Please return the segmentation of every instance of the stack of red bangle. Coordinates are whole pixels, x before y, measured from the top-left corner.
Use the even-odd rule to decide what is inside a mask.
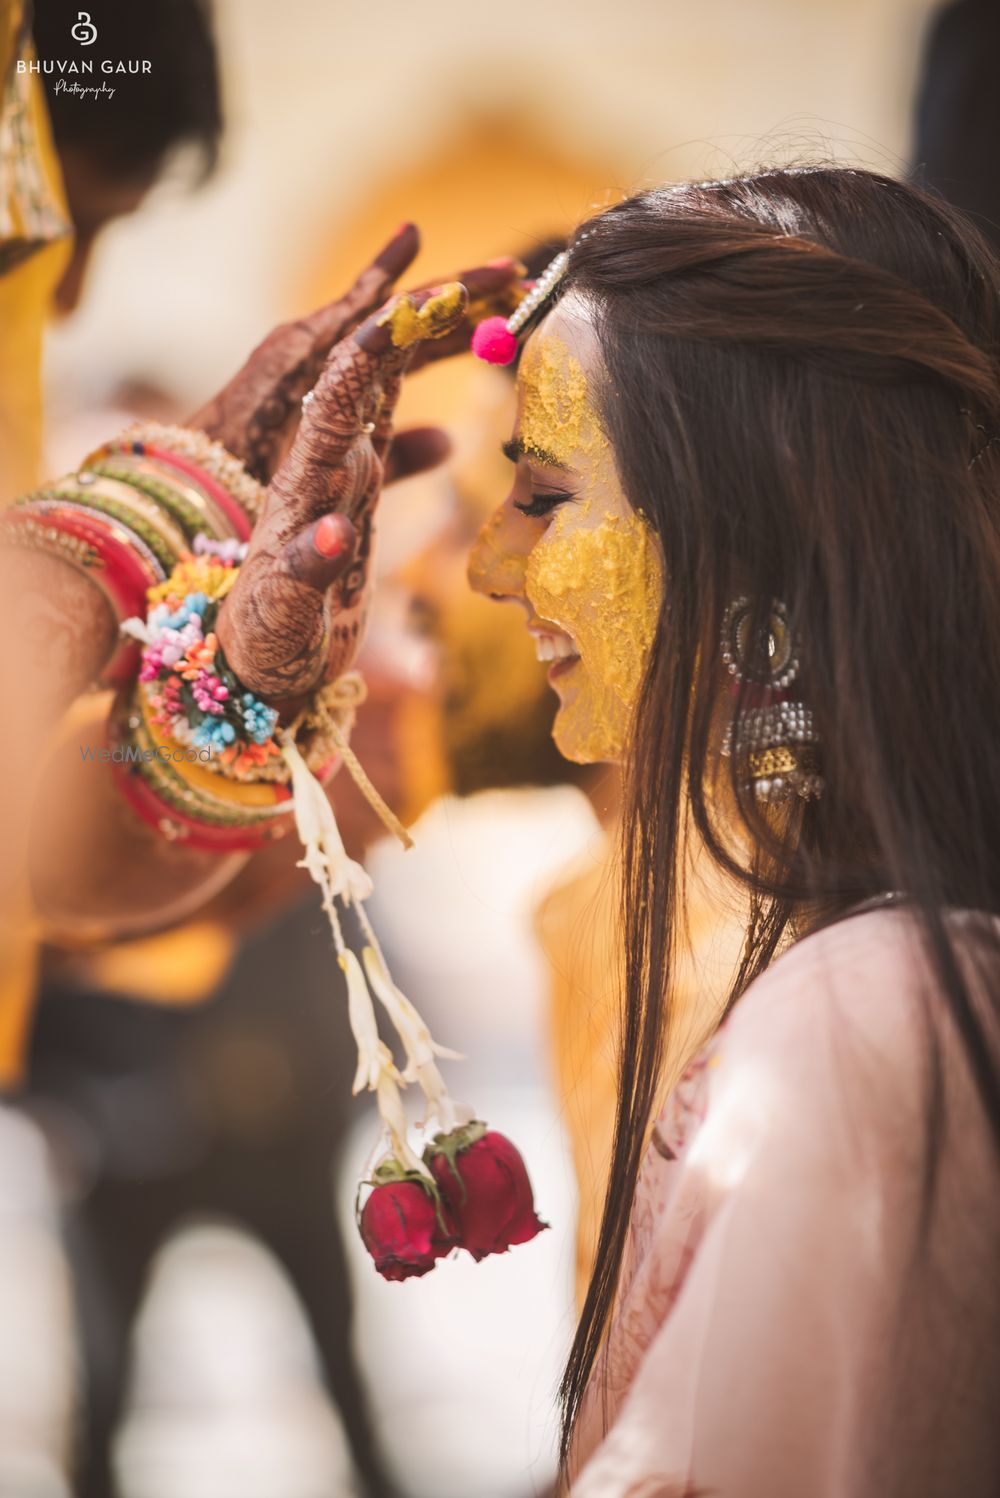
[[[241,543],[249,538],[265,492],[230,453],[201,433],[149,423],[131,429],[90,455],[76,473],[29,495],[6,511],[0,523],[0,541],[9,546],[47,552],[83,572],[101,589],[119,626],[128,618],[145,615],[147,589],[163,581],[199,533],[215,541]],[[133,679],[139,653],[133,641],[124,638],[101,674],[100,685],[119,686]]]

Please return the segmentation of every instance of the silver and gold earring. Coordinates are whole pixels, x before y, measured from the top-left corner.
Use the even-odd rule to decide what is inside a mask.
[[[730,604],[724,616],[721,635],[721,657],[738,693],[749,694],[750,706],[741,716],[735,735],[732,720],[727,726],[721,752],[728,757],[735,753],[741,762],[741,782],[762,803],[782,802],[794,795],[809,801],[823,795],[824,784],[820,769],[820,742],[811,711],[795,693],[790,691],[799,673],[799,655],[786,604],[777,599],[771,600],[766,639],[754,650],[749,636],[753,609],[750,598],[739,597]]]

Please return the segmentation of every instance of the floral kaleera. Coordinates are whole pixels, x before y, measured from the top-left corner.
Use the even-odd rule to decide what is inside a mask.
[[[371,1188],[357,1218],[363,1240],[383,1278],[398,1280],[424,1274],[454,1248],[466,1248],[477,1259],[529,1240],[546,1226],[535,1214],[531,1188],[523,1160],[511,1142],[475,1119],[471,1109],[452,1100],[436,1061],[461,1058],[436,1042],[414,1005],[395,985],[363,904],[373,887],[364,869],[347,855],[327,796],[307,767],[291,735],[284,736],[283,751],[291,770],[296,827],[306,853],[302,862],[320,888],[339,963],[346,977],[349,1016],[359,1058],[352,1091],[373,1091],[384,1131],[374,1154],[380,1156],[363,1188]],[[421,1155],[410,1144],[402,1093],[412,1083],[423,1093],[422,1135],[428,1141]],[[365,941],[360,961],[344,940],[338,907],[353,909]],[[405,1060],[402,1071],[378,1031],[374,1000],[381,1005],[399,1039]]]
[[[372,1173],[359,1187],[358,1220],[362,1238],[383,1278],[398,1280],[424,1274],[453,1249],[466,1248],[477,1260],[530,1240],[547,1225],[537,1217],[525,1164],[513,1144],[451,1099],[437,1062],[461,1057],[437,1043],[413,1004],[395,985],[364,906],[373,884],[362,866],[348,856],[329,799],[297,742],[299,724],[280,729],[277,712],[244,689],[226,662],[213,628],[221,604],[235,582],[246,545],[213,542],[201,535],[167,581],[150,590],[148,618],[127,620],[122,629],[143,644],[139,683],[152,721],[179,744],[212,749],[214,767],[227,777],[242,780],[281,779],[290,785],[295,824],[305,854],[300,862],[320,888],[338,962],[346,981],[349,1021],[359,1056],[352,1092],[372,1091],[383,1129],[372,1153]],[[409,837],[384,805],[344,742],[337,744],[344,763],[386,822],[409,847]],[[412,1084],[423,1094],[422,1152],[412,1144],[402,1093]],[[352,909],[365,941],[360,958],[345,942],[340,912]],[[394,1029],[402,1054],[401,1067],[378,1031],[376,1001]]]
[[[272,764],[281,762],[281,748],[275,736],[279,713],[243,688],[226,662],[213,628],[220,606],[234,584],[247,544],[235,542],[214,543],[199,535],[194,553],[184,557],[168,579],[150,590],[147,620],[127,619],[122,629],[144,645],[139,676],[152,722],[180,744],[212,751],[211,766],[233,778],[251,780]]]

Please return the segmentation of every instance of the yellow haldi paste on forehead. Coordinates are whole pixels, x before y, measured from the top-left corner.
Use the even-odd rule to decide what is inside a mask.
[[[520,436],[528,455],[549,453],[564,464],[594,456],[608,445],[596,414],[588,399],[587,377],[579,361],[557,335],[551,334],[528,341],[519,371],[521,398]]]

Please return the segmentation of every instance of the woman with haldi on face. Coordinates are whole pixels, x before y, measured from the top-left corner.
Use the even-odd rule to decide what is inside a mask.
[[[597,1260],[563,1383],[565,1480],[572,1498],[994,1498],[1000,1487],[1000,1023],[1000,266],[964,219],[915,189],[863,172],[821,168],[666,189],[629,200],[590,221],[505,326],[477,329],[478,351],[511,355],[523,334],[511,489],[471,558],[475,586],[523,606],[560,703],[554,735],[565,756],[622,767],[623,1007],[617,1128]],[[342,318],[287,458],[272,475],[236,570],[229,551],[185,558],[170,575],[183,593],[196,567],[216,591],[185,594],[180,622],[152,588],[143,667],[163,687],[183,645],[203,718],[238,715],[248,760],[279,719],[351,665],[363,630],[377,495],[391,465],[392,413],[401,380],[433,338],[442,354],[471,316],[467,284],[403,296],[369,317],[368,298],[409,261],[406,245],[364,282],[365,320]],[[747,905],[745,944],[724,1019],[658,1112],[695,862],[711,861]],[[166,784],[153,754],[149,781],[125,786],[149,819],[169,794],[183,794],[183,813],[156,821],[173,898],[195,899],[203,873],[169,851],[190,822],[216,855],[265,822],[239,782]],[[75,485],[66,536],[102,544],[134,592],[144,551],[91,515],[101,473],[92,466]],[[357,1085],[382,1090],[399,1161],[412,1163],[391,1069],[366,990]],[[432,1048],[370,947],[370,976],[420,1054],[426,1096],[444,1110]],[[217,452],[200,417],[198,493],[231,509],[232,456]],[[177,479],[141,508],[163,553],[176,542]],[[190,611],[208,618],[239,709],[208,698],[208,645]],[[320,807],[290,727],[281,738],[306,810],[319,821]],[[360,888],[357,866],[334,860],[333,828],[315,865],[333,908],[332,870]],[[70,880],[66,837],[48,867],[79,901],[90,861]],[[428,1268],[451,1246],[422,1197]],[[529,1193],[505,1247],[539,1232]],[[501,306],[516,272],[508,260],[486,284]],[[240,377],[208,411],[245,408]],[[28,540],[49,541],[54,512],[42,507]],[[322,773],[328,727],[318,718],[311,745]],[[144,441],[118,456],[144,476]],[[148,728],[138,710],[116,726],[141,736]],[[124,808],[96,836],[126,831]]]
[[[942,1498],[1000,1491],[1000,1274],[1000,487],[1000,270],[976,232],[941,202],[868,172],[816,168],[661,190],[626,201],[584,225],[522,339],[512,491],[482,533],[469,569],[477,589],[521,604],[560,705],[553,733],[567,758],[623,767],[624,1005],[617,1132],[597,1262],[564,1379],[564,1458],[572,1498]],[[724,1021],[656,1115],[657,1085],[671,1032],[671,975],[685,939],[685,871],[693,854],[713,860],[749,902],[745,948]]]

